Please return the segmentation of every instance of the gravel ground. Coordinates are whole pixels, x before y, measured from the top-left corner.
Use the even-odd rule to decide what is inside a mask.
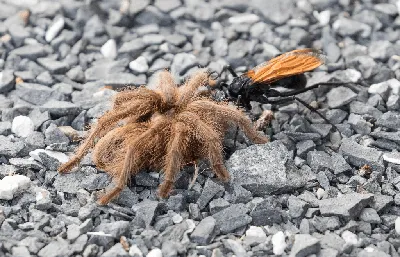
[[[42,257],[71,256],[165,256],[273,256],[400,256],[400,141],[400,0],[298,0],[235,0],[207,1],[183,0],[81,1],[1,0],[0,8],[0,256],[38,256]],[[59,164],[67,161],[76,146],[76,138],[84,133],[85,127],[105,112],[115,91],[103,88],[105,84],[146,84],[157,71],[168,68],[180,79],[202,66],[218,71],[229,62],[239,73],[282,52],[313,46],[326,52],[329,62],[310,74],[308,84],[333,80],[355,83],[353,87],[320,88],[300,95],[302,99],[315,106],[342,132],[343,138],[321,119],[296,102],[279,108],[271,125],[272,142],[264,145],[250,145],[243,135],[239,135],[239,149],[225,162],[233,178],[230,184],[219,183],[204,163],[194,186],[188,191],[194,168],[188,167],[179,176],[174,194],[166,200],[156,199],[156,190],[161,178],[158,173],[140,173],[124,191],[118,200],[107,206],[95,205],[96,192],[112,186],[108,175],[96,169],[88,155],[77,172],[59,176],[56,171]],[[252,103],[251,116],[256,117],[271,106]]]

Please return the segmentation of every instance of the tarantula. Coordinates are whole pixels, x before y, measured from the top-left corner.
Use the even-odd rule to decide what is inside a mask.
[[[162,170],[165,174],[165,179],[159,187],[159,197],[167,197],[173,186],[175,176],[183,166],[201,159],[208,159],[217,177],[224,181],[229,180],[229,174],[225,168],[222,150],[222,143],[224,134],[230,125],[235,125],[241,128],[250,140],[256,143],[268,143],[268,138],[258,133],[253,127],[250,120],[239,110],[224,103],[219,103],[199,94],[199,87],[206,86],[209,80],[210,73],[202,70],[193,75],[184,85],[178,87],[170,73],[166,71],[161,72],[158,78],[157,88],[153,90],[143,87],[123,91],[116,94],[112,109],[99,118],[97,125],[92,128],[87,137],[77,150],[74,157],[57,169],[62,173],[71,170],[93,146],[93,160],[97,167],[106,171],[116,180],[116,187],[101,198],[99,204],[106,204],[119,194],[123,189],[132,175],[136,175],[142,169]]]

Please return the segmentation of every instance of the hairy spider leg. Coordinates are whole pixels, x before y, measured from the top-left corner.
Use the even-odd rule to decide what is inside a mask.
[[[60,166],[58,170],[60,172],[66,172],[71,170],[84,156],[94,145],[94,140],[98,135],[106,130],[110,131],[116,123],[125,118],[133,114],[138,118],[155,111],[156,110],[149,109],[149,104],[148,100],[144,100],[142,101],[138,101],[138,104],[133,105],[128,108],[124,110],[121,110],[116,113],[110,111],[100,118],[97,124],[91,131],[89,135],[84,142],[80,145],[73,158],[66,163]],[[152,99],[153,101],[150,106],[157,106],[160,99]]]
[[[143,165],[146,160],[141,160],[144,159],[149,158],[149,156],[145,154],[139,154],[140,150],[144,149],[143,144],[151,142],[151,138],[163,128],[165,128],[171,121],[164,117],[160,116],[160,118],[154,121],[154,122],[149,129],[139,136],[129,145],[127,153],[125,155],[124,165],[119,176],[117,186],[99,200],[99,204],[104,205],[111,201],[114,198],[119,195],[124,188],[127,184],[131,176],[135,175],[139,172]]]

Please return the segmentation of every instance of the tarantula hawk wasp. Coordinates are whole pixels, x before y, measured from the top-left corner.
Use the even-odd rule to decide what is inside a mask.
[[[251,109],[250,101],[255,101],[264,104],[272,104],[274,105],[287,103],[293,101],[298,101],[307,108],[321,117],[326,122],[331,125],[337,131],[337,127],[333,124],[322,114],[316,109],[295,95],[323,86],[334,86],[348,84],[341,82],[329,82],[319,83],[306,87],[306,79],[304,72],[313,70],[324,63],[324,56],[321,51],[315,49],[307,48],[290,51],[280,55],[251,69],[245,73],[239,76],[236,73],[229,65],[224,67],[221,73],[216,75],[217,78],[227,69],[234,78],[230,84],[220,81],[216,83],[212,87],[223,91],[226,99],[234,101],[246,108],[247,110]],[[275,89],[278,85],[295,90],[285,92],[281,92]]]

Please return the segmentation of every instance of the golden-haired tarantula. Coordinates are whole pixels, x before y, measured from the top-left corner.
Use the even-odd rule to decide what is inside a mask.
[[[229,180],[229,174],[225,168],[222,150],[222,143],[224,134],[230,125],[239,126],[254,143],[265,143],[269,140],[257,132],[253,127],[250,120],[240,111],[235,108],[224,103],[218,103],[209,98],[201,97],[198,89],[209,82],[210,73],[202,70],[193,75],[184,85],[178,87],[170,73],[166,71],[160,73],[156,89],[152,90],[145,87],[141,87],[120,92],[115,96],[113,108],[98,119],[97,125],[92,128],[86,139],[79,147],[74,157],[68,162],[58,168],[61,173],[71,170],[84,156],[94,146],[93,160],[97,167],[106,171],[116,180],[117,186],[100,199],[99,204],[106,204],[119,194],[126,185],[130,177],[137,174],[142,169],[162,170],[165,174],[165,178],[159,188],[159,196],[167,197],[173,187],[175,176],[183,166],[201,159],[208,159],[217,177],[224,181]],[[124,121],[124,125],[118,126],[120,121]],[[95,145],[95,140],[99,138],[99,140]]]

